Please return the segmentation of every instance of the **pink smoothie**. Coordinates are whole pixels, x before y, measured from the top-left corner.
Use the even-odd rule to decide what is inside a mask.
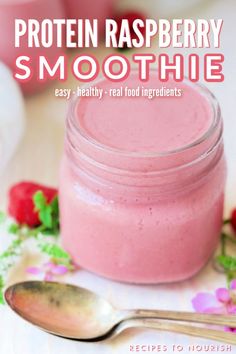
[[[108,92],[113,88],[124,87],[135,88],[139,87],[160,89],[164,86],[170,89],[178,88],[182,90],[182,97],[158,97],[150,100],[144,97],[120,98],[105,95],[101,101],[96,98],[82,98],[72,105],[68,118],[66,153],[62,161],[60,193],[62,238],[64,246],[71,252],[76,262],[83,267],[99,274],[116,280],[139,283],[155,283],[176,281],[188,278],[200,270],[210,258],[218,242],[222,219],[225,176],[225,167],[222,143],[220,139],[222,122],[220,117],[216,117],[215,103],[208,92],[188,82],[177,84],[172,82],[161,84],[153,73],[148,83],[140,84],[134,72],[129,79],[121,85],[104,81],[98,82],[95,86]]]
[[[180,148],[192,143],[204,135],[212,123],[212,109],[207,99],[200,95],[194,86],[183,84],[178,84],[177,87],[184,92],[182,97],[167,97],[151,99],[136,97],[122,97],[122,99],[105,95],[100,103],[96,98],[82,99],[77,108],[77,112],[79,123],[84,131],[92,138],[103,145],[124,151],[131,152],[166,152]],[[165,84],[158,82],[156,77],[152,76],[148,84],[140,84],[139,79],[135,75],[128,84],[123,86],[123,94],[125,94],[125,86],[136,89],[139,86],[146,88],[150,88],[159,89],[163,86],[169,89],[174,89],[177,83],[171,82]],[[108,91],[112,89],[117,89],[122,85],[119,83],[110,83]],[[107,82],[103,82],[95,86],[107,91]]]

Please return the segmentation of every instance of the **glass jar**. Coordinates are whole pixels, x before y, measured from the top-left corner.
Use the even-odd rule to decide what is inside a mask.
[[[154,151],[129,151],[108,146],[98,141],[84,130],[79,121],[78,116],[86,117],[86,110],[80,112],[78,108],[82,99],[77,98],[71,102],[67,117],[65,148],[60,175],[60,202],[62,241],[65,248],[72,254],[74,261],[82,267],[100,275],[119,281],[138,283],[161,283],[179,281],[194,276],[208,261],[218,244],[222,221],[226,169],[223,150],[221,111],[215,98],[205,87],[185,81],[185,85],[194,89],[210,105],[211,123],[205,132],[189,144],[170,150],[158,153]],[[93,85],[111,85],[103,79]],[[134,113],[141,110],[136,101]],[[96,104],[99,110],[101,101]]]

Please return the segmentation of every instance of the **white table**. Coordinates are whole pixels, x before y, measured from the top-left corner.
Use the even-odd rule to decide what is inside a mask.
[[[42,93],[26,99],[27,123],[27,130],[23,141],[16,154],[0,180],[1,206],[6,207],[6,193],[10,185],[21,180],[32,180],[51,185],[57,185],[58,168],[63,145],[64,121],[66,106],[65,100],[54,97],[54,89],[58,87],[76,88],[77,84],[71,76],[65,86],[56,84],[50,87]],[[152,331],[130,331],[110,343],[88,344],[72,342],[51,336],[36,329],[18,318],[5,307],[0,307],[0,354],[71,354],[120,353],[125,354],[131,352],[130,345],[168,345],[168,353],[172,353],[172,345],[177,344],[184,346],[182,353],[189,353],[187,346],[191,343],[201,345],[210,343],[210,341],[203,340]],[[216,288],[225,284],[224,276],[215,273],[210,264],[198,276],[191,280],[178,284],[154,286],[137,286],[121,284],[100,278],[85,271],[81,270],[66,280],[89,288],[104,296],[114,304],[126,308],[144,307],[153,308],[163,308],[185,310],[191,310],[191,299],[199,291],[212,291]],[[214,1],[198,10],[196,17],[201,18],[224,18],[224,25],[221,43],[221,50],[225,56],[224,72],[226,80],[223,84],[212,84],[208,86],[217,96],[221,105],[225,123],[225,145],[228,164],[228,178],[226,190],[226,215],[236,202],[236,120],[235,115],[236,81],[236,51],[233,45],[235,41],[236,31],[232,32],[235,28],[235,22],[236,4],[235,0]],[[24,259],[10,277],[10,281],[27,279],[24,270],[26,264],[32,264],[32,257],[27,253]],[[95,52],[91,50],[100,59],[110,51],[104,49]],[[154,47],[153,49],[158,55],[158,49]],[[71,52],[71,57],[76,53]],[[232,353],[236,349],[232,347]]]

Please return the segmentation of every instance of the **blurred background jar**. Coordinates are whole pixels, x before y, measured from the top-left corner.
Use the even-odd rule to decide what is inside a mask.
[[[49,19],[54,19],[65,18],[64,6],[62,0],[0,0],[0,22],[1,26],[0,47],[0,60],[1,60],[14,70],[16,57],[23,54],[30,56],[32,59],[31,68],[36,71],[37,60],[36,59],[39,55],[43,55],[47,56],[48,60],[53,63],[58,55],[62,54],[63,49],[53,46],[50,48],[28,48],[27,41],[27,36],[22,37],[21,46],[20,48],[15,48],[14,43],[14,22],[16,18],[25,20],[32,19],[36,19],[40,21],[46,18]],[[36,74],[31,80],[21,85],[24,93],[31,94],[43,88],[46,83],[50,83],[50,80],[43,83],[37,82]]]
[[[114,4],[119,1],[117,0],[64,0],[67,16],[69,18],[73,18],[90,19],[90,20],[94,19],[98,19],[99,27],[99,32],[103,34],[105,27],[105,18],[111,18],[114,13]]]
[[[140,11],[147,16],[154,19],[163,18],[179,17],[182,18],[186,12],[186,11],[190,12],[191,10],[195,10],[199,6],[204,5],[210,1],[210,0],[162,0],[118,0],[117,3],[118,10],[123,11],[129,10],[127,11],[133,10]]]
[[[13,78],[12,73],[6,65],[0,62],[0,127],[0,174],[3,172],[4,168],[14,153],[23,134],[25,125],[25,113],[23,96],[21,90],[19,86]]]

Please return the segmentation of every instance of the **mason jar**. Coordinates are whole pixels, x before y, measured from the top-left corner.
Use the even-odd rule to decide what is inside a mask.
[[[100,79],[91,86],[85,86],[85,90],[104,89],[102,99],[95,97],[84,97],[75,97],[70,103],[67,115],[65,145],[60,174],[60,203],[62,242],[78,265],[90,271],[114,280],[135,283],[163,283],[183,280],[193,276],[206,264],[217,247],[221,230],[224,200],[224,189],[226,173],[222,135],[223,127],[220,108],[216,99],[205,87],[192,83],[186,79],[181,84],[170,81],[163,86],[153,71],[148,82],[140,84],[135,71],[123,84]],[[129,97],[124,94],[129,90],[134,93],[135,97]],[[146,97],[145,93],[151,92],[155,97]]]

